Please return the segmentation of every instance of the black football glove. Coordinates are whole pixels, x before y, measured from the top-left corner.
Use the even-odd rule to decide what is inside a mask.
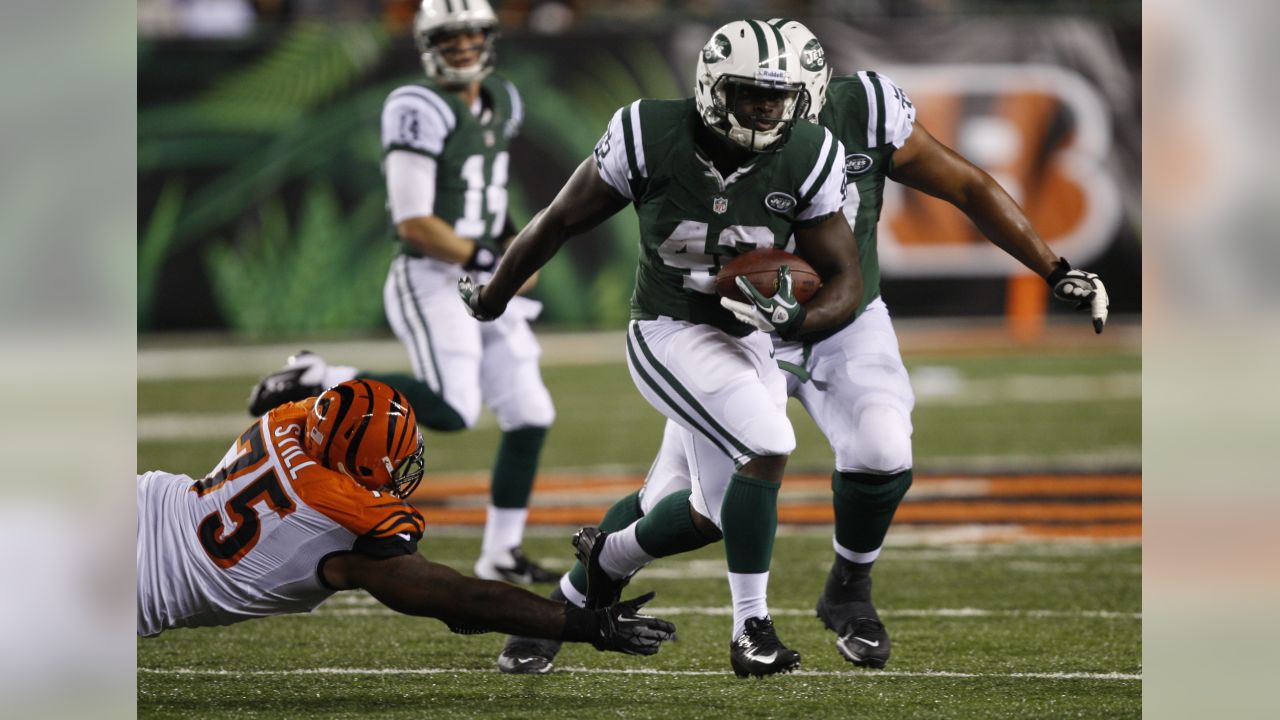
[[[499,255],[489,248],[476,243],[473,251],[469,258],[463,263],[463,269],[470,273],[487,272],[492,272],[499,259]]]
[[[587,610],[566,604],[565,628],[562,640],[588,642],[598,650],[617,652],[633,655],[652,655],[658,652],[662,642],[675,639],[676,627],[668,621],[640,614],[640,608],[655,596],[650,592],[639,597],[598,610]]]
[[[1104,285],[1097,274],[1071,268],[1066,258],[1060,258],[1058,263],[1046,279],[1057,299],[1067,302],[1075,302],[1077,310],[1090,310],[1095,333],[1101,334],[1108,318],[1109,298]]]

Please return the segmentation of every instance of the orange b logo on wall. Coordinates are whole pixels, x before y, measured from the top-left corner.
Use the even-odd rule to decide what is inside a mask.
[[[938,139],[987,171],[1024,209],[1038,232],[1056,254],[1070,258],[1073,264],[1085,266],[1098,257],[1113,239],[1121,217],[1121,202],[1115,176],[1107,166],[1112,144],[1110,116],[1097,92],[1077,74],[1053,65],[992,65],[917,66],[891,69],[889,76],[910,94],[918,112],[916,119]],[[879,233],[879,260],[886,275],[901,277],[995,277],[1024,274],[1026,269],[986,239],[961,212],[948,204],[895,183],[887,183]]]

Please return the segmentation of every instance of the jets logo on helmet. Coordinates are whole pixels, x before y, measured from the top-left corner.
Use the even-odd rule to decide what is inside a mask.
[[[378,381],[357,379],[334,386],[317,397],[307,420],[303,435],[303,451],[326,467],[346,475],[370,490],[386,491],[403,498],[411,494],[421,481],[424,468],[424,445],[412,408],[398,391]]]
[[[707,44],[704,48],[702,54],[704,62],[711,64],[727,59],[731,52],[732,48],[728,38],[720,34],[716,34]]]
[[[759,20],[739,20],[727,24],[716,30],[700,54],[695,76],[695,104],[701,119],[708,128],[740,146],[754,152],[777,151],[784,144],[796,119],[807,116],[808,99],[802,76],[801,62],[795,48],[777,28]]]
[[[497,32],[497,18],[487,0],[423,0],[414,21],[414,39],[424,70],[429,77],[448,85],[462,85],[482,79],[492,71],[496,54],[493,47]],[[476,31],[484,33],[478,61],[464,66],[453,66],[447,62],[438,45],[451,34],[464,31]]]
[[[809,98],[805,119],[816,123],[826,100],[826,91],[833,73],[825,58],[825,52],[821,44],[807,27],[795,20],[776,18],[768,21],[769,25],[782,33],[793,47],[798,49],[801,69],[800,78],[806,88]]]

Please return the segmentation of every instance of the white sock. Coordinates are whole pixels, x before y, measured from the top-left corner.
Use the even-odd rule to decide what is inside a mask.
[[[482,547],[482,556],[499,565],[509,566],[513,561],[509,551],[521,545],[528,512],[527,508],[499,508],[488,504]]]
[[[328,366],[323,375],[321,385],[326,389],[347,381],[354,379],[357,375],[357,368],[350,366]]]
[[[654,557],[647,554],[640,546],[636,538],[637,521],[622,530],[609,534],[605,539],[605,544],[600,555],[600,565],[610,577],[616,580],[629,576],[653,561]]]
[[[846,548],[833,538],[833,546],[836,553],[841,557],[851,562],[861,564],[873,563],[878,557],[883,547],[878,547],[870,552],[860,553]]]
[[[586,600],[585,595],[577,590],[570,581],[568,572],[560,577],[559,585],[560,591],[563,593],[567,601],[580,608],[585,606]]]
[[[728,577],[733,604],[733,625],[731,641],[736,639],[743,632],[746,619],[754,617],[760,618],[768,615],[767,599],[767,589],[769,572],[760,573],[728,573]]]

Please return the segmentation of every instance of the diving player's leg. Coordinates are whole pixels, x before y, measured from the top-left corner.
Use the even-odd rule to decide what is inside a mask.
[[[719,513],[735,606],[731,660],[738,675],[756,675],[790,671],[799,665],[799,655],[779,643],[767,613],[765,597],[777,515],[777,494],[786,459],[795,446],[794,434],[785,412],[785,382],[770,355],[769,337],[759,332],[737,339],[713,327],[671,320],[633,321],[628,329],[628,364],[634,381],[644,397],[670,419],[697,434],[733,461],[738,470],[723,478],[703,478],[706,483],[723,483],[724,497]]]
[[[494,322],[481,325],[483,355],[480,366],[480,384],[486,403],[494,413],[503,434],[493,465],[490,502],[487,508],[483,545],[474,570],[478,577],[525,584],[533,582],[555,582],[557,576],[527,559],[521,549],[529,502],[547,432],[554,420],[555,412],[551,397],[542,380],[538,363],[541,350],[528,323],[529,313],[520,310],[534,303],[513,304],[506,315]]]
[[[835,517],[834,562],[818,606],[818,615],[840,638],[837,645],[844,657],[858,665],[882,668],[889,658],[889,638],[872,603],[870,574],[896,510],[912,482],[911,419],[914,398],[885,304],[877,298],[851,326],[813,346],[808,364],[814,379],[799,385],[796,394],[830,442],[837,461],[832,480]]]

